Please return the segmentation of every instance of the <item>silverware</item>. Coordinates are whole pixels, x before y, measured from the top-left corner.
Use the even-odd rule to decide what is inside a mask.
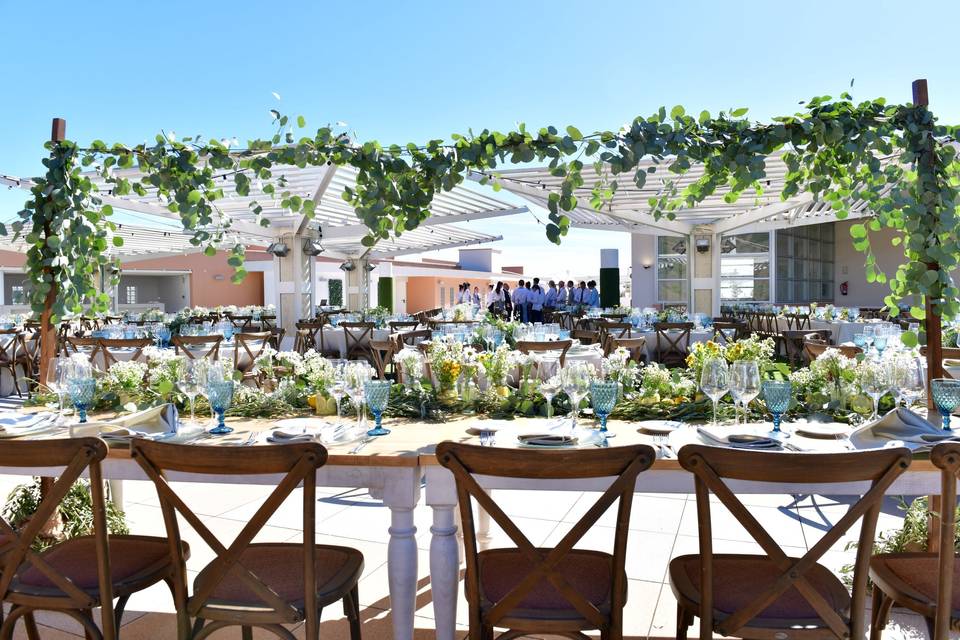
[[[249,435],[247,439],[243,442],[241,446],[249,446],[255,444],[258,436],[258,432],[252,431]]]
[[[669,438],[665,435],[654,435],[653,438],[654,444],[657,446],[661,453],[661,458],[668,459],[674,457],[669,444]]]
[[[349,451],[350,454],[356,454],[361,450],[370,442],[374,439],[372,436],[366,436],[359,444]]]

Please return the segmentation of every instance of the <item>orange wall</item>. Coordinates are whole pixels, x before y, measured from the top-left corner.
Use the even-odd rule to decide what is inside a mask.
[[[222,251],[213,257],[208,257],[201,253],[137,261],[125,265],[126,271],[143,270],[188,270],[192,272],[190,280],[190,301],[192,306],[212,307],[222,305],[235,305],[239,306],[263,304],[263,272],[249,272],[241,284],[232,284],[231,279],[233,268],[227,264],[228,253]],[[253,252],[248,252],[247,259],[256,260],[258,256]],[[222,280],[214,279],[217,275],[223,276]]]
[[[432,276],[413,276],[407,277],[407,286],[406,307],[407,313],[415,313],[419,311],[440,307],[440,291],[441,285],[449,294],[449,290],[452,286],[456,297],[458,283],[469,282],[472,290],[474,286],[478,287],[482,303],[484,303],[489,284],[489,280],[467,278],[467,279],[458,278],[453,270],[450,275],[442,277]],[[447,294],[446,304],[451,307],[451,302]]]
[[[0,267],[20,267],[24,266],[26,262],[26,255],[18,252],[0,250]]]

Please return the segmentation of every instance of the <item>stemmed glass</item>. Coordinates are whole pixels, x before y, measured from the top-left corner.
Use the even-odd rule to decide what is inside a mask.
[[[864,350],[867,345],[866,344],[865,335],[862,333],[856,333],[853,337],[853,341],[854,345],[862,350]]]
[[[942,418],[942,427],[944,431],[951,431],[951,414],[960,404],[960,380],[949,378],[938,378],[931,380],[931,393],[935,404]]]
[[[729,371],[727,364],[722,358],[711,358],[705,361],[700,378],[700,384],[702,392],[709,397],[713,404],[713,422],[714,426],[718,426],[717,409],[719,400],[730,390]]]
[[[87,423],[87,410],[92,403],[96,392],[96,381],[93,375],[92,366],[88,363],[75,363],[71,367],[67,384],[68,392],[77,411],[80,423]]]
[[[874,342],[875,333],[876,329],[873,325],[865,325],[862,330],[863,340],[867,353],[869,351]]]
[[[590,397],[594,412],[600,421],[600,430],[606,437],[607,429],[607,418],[614,408],[619,394],[619,384],[615,381],[605,381],[595,380],[590,383]]]
[[[57,424],[62,424],[64,417],[64,396],[67,391],[71,362],[69,358],[63,357],[54,357],[49,361],[46,382],[46,386],[57,394],[58,400],[58,413]]]
[[[209,433],[218,435],[231,433],[234,429],[225,425],[225,411],[231,407],[235,384],[233,380],[228,379],[209,382],[207,388],[207,394],[211,407],[216,414],[217,424]]]
[[[878,355],[882,355],[883,352],[887,345],[888,339],[888,334],[886,330],[881,328],[876,331],[874,337],[874,346],[878,353]]]
[[[364,386],[364,391],[366,402],[374,417],[375,423],[375,428],[367,431],[367,435],[373,437],[390,434],[390,430],[382,427],[381,423],[382,415],[388,404],[390,392],[392,384],[389,380],[366,380]]]
[[[363,407],[365,396],[365,382],[370,379],[369,368],[365,363],[353,362],[344,366],[344,375],[347,393],[356,408],[357,416],[357,429],[358,433],[362,430],[364,414]]]
[[[749,414],[749,403],[760,394],[760,374],[756,361],[740,360],[734,362],[731,373],[731,383],[730,387],[731,395],[743,405],[744,413],[744,424],[746,424]]]
[[[561,385],[557,375],[541,382],[539,388],[540,393],[544,398],[546,402],[546,416],[548,419],[552,417],[552,400],[560,390]]]
[[[195,415],[195,398],[201,391],[201,370],[204,366],[201,361],[188,358],[184,360],[180,375],[178,382],[178,386],[183,394],[188,398],[190,407],[190,424],[196,424]]]
[[[792,384],[788,381],[767,380],[762,383],[763,395],[767,408],[771,413],[773,417],[773,429],[769,435],[776,439],[780,439],[789,437],[789,435],[781,431],[780,426],[783,413],[785,413],[789,407],[792,394]]]
[[[873,403],[873,408],[872,419],[878,418],[878,407],[879,399],[888,389],[890,385],[888,374],[888,370],[877,360],[863,362],[860,371],[860,382],[863,389],[871,398]]]
[[[590,365],[583,362],[575,362],[567,365],[562,371],[563,389],[571,402],[571,429],[575,429],[578,425],[579,405],[589,391],[590,381],[593,375],[593,369]]]
[[[331,397],[333,397],[336,403],[337,415],[337,424],[339,425],[342,420],[341,401],[347,392],[345,380],[340,379],[336,379],[330,386],[327,391]]]

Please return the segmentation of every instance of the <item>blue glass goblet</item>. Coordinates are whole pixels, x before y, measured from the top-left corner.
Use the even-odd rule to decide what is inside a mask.
[[[770,435],[775,438],[784,438],[790,436],[781,431],[780,427],[782,416],[789,408],[792,392],[792,384],[788,381],[765,380],[762,384],[762,394],[767,407],[773,417],[773,430]]]
[[[853,337],[853,341],[854,345],[862,350],[866,348],[866,342],[865,337],[863,333],[856,333]]]
[[[607,430],[607,418],[614,408],[619,394],[619,384],[615,381],[594,381],[590,383],[590,397],[594,412],[600,421],[600,431],[606,435]]]
[[[207,394],[210,405],[217,417],[217,426],[211,429],[209,433],[218,435],[231,433],[234,429],[225,425],[225,411],[231,407],[235,384],[233,380],[221,380],[219,381],[209,381],[207,387]]]
[[[952,412],[960,405],[960,380],[949,378],[938,378],[931,380],[931,393],[935,404],[942,418],[942,427],[944,431],[951,431],[950,421]]]
[[[880,335],[878,334],[874,336],[874,346],[879,354],[882,355],[883,352],[887,345],[888,335]]]
[[[392,384],[387,380],[369,380],[364,383],[364,394],[366,402],[375,419],[375,428],[367,431],[367,436],[380,436],[389,434],[390,430],[382,427],[381,423],[382,415],[388,404],[390,392]]]
[[[96,387],[96,380],[92,377],[83,377],[71,380],[68,385],[70,398],[77,411],[80,423],[87,423],[87,410],[92,403],[95,395]]]

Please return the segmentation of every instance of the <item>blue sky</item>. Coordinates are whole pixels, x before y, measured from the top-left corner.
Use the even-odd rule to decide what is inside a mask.
[[[541,1],[301,2],[20,2],[0,0],[0,58],[3,62],[0,120],[0,173],[30,176],[38,172],[52,116],[66,117],[71,139],[135,142],[152,139],[160,128],[187,135],[248,138],[270,134],[268,110],[278,106],[272,92],[281,95],[280,110],[305,116],[312,126],[343,119],[360,138],[390,143],[442,138],[469,128],[507,129],[524,120],[531,127],[574,124],[583,131],[617,127],[635,116],[680,103],[694,112],[744,106],[758,119],[795,111],[798,101],[816,95],[841,93],[854,77],[854,97],[909,101],[911,80],[925,76],[930,82],[931,107],[947,122],[960,123],[960,84],[956,70],[955,31],[960,13],[958,2],[687,2]],[[471,227],[504,235],[504,259],[542,274],[591,273],[599,267],[599,247],[620,247],[622,263],[628,260],[628,238],[623,234],[574,230],[559,248],[549,244],[532,216],[473,223]],[[21,207],[23,193],[0,192],[0,218],[8,219]]]

